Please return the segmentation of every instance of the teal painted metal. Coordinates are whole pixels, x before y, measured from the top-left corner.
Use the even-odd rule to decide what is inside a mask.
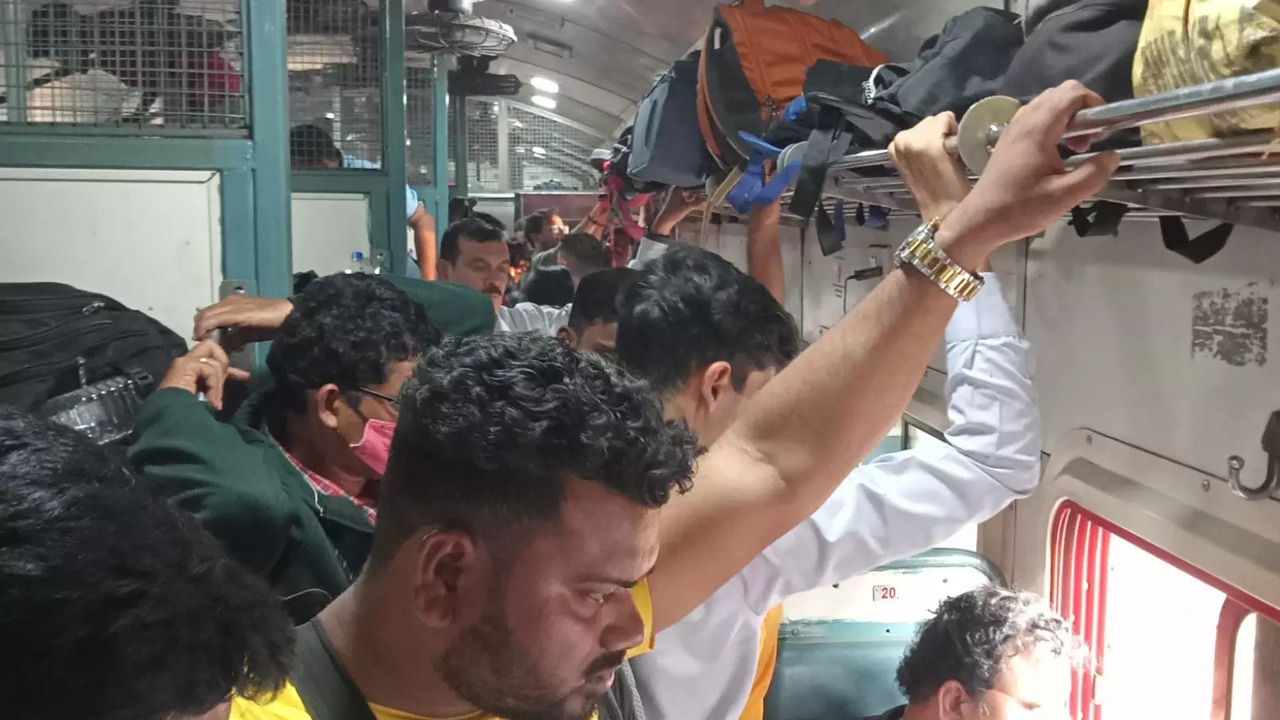
[[[161,133],[156,127],[146,125],[134,126],[92,125],[71,123],[16,125],[0,123],[0,134],[20,134],[48,136],[69,136],[85,138],[116,137],[146,138],[156,140],[166,140],[172,138],[227,139],[242,139],[250,136],[249,130],[242,128],[164,128]]]
[[[221,215],[223,242],[222,253],[222,276],[227,279],[257,279],[257,269],[254,224],[254,178],[251,170],[243,168],[223,170],[221,177]]]
[[[448,223],[448,206],[450,198],[448,165],[450,149],[448,134],[449,126],[448,57],[437,53],[433,59],[433,85],[434,101],[433,106],[434,118],[433,131],[434,149],[433,155],[434,207],[433,213],[437,223],[437,227],[443,229]]]
[[[296,192],[319,193],[352,193],[369,194],[380,189],[385,191],[387,187],[386,175],[382,171],[368,170],[320,170],[316,171],[294,171],[291,176],[291,191]],[[401,215],[401,223],[405,219]],[[377,209],[377,205],[370,208]]]
[[[405,27],[404,0],[381,0],[382,56],[382,166],[387,176],[382,203],[372,205],[371,245],[375,253],[385,252],[393,273],[405,274],[410,262],[407,250],[405,223],[408,211],[404,189],[407,183],[406,135]]]
[[[404,258],[402,262],[408,262],[405,238],[405,217],[402,213],[395,222],[383,211],[393,202],[392,197],[399,196],[399,207],[404,207],[405,195],[402,182],[398,192],[391,191],[387,186],[384,175],[382,184],[369,193],[369,229],[370,247],[373,254],[370,259],[381,253],[388,253],[388,241],[397,237],[400,238],[399,251]],[[393,272],[404,273],[404,268],[396,269],[393,265]],[[391,248],[395,247],[397,243],[391,242]]]
[[[38,136],[0,132],[0,166],[54,168],[189,170],[219,170],[252,168],[255,156],[253,143],[246,140],[212,140],[109,137],[89,138],[65,136]]]
[[[259,294],[266,297],[288,297],[292,288],[292,270],[290,224],[290,192],[287,103],[286,29],[284,3],[242,0],[242,15],[246,19],[246,72],[250,104],[250,124],[254,146],[252,190],[252,207],[247,209],[253,218],[255,275]]]
[[[450,97],[452,102],[453,130],[456,136],[456,140],[453,146],[455,170],[455,184],[451,191],[451,195],[459,197],[466,197],[469,193],[468,162],[468,133],[466,107],[466,97],[458,95]]]

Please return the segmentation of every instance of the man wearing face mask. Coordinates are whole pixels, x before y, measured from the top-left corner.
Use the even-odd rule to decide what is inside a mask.
[[[441,334],[429,321],[425,309],[382,278],[353,273],[313,281],[292,303],[292,309],[279,328],[266,362],[274,387],[247,403],[233,423],[220,423],[210,410],[221,410],[226,379],[246,380],[248,374],[230,367],[223,347],[207,339],[175,362],[140,414],[129,458],[180,506],[194,513],[235,558],[268,580],[298,621],[310,618],[350,584],[370,551],[380,486],[398,413],[396,396],[422,353],[439,342]]]

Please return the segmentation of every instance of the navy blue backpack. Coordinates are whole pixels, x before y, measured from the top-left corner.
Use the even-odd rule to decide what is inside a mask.
[[[697,109],[697,80],[701,51],[696,50],[674,63],[671,69],[658,78],[639,106],[632,136],[628,172],[635,180],[682,188],[704,187],[711,159],[700,131]]]

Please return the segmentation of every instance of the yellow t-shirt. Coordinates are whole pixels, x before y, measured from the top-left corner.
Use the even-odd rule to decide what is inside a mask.
[[[233,699],[230,720],[312,720],[293,684],[289,683],[275,698],[263,704],[240,698]],[[627,657],[633,657],[650,651],[653,647],[653,620],[652,604],[647,582],[641,581],[631,591],[631,595],[643,619],[645,628],[645,642],[631,651]],[[438,720],[414,715],[369,703],[376,720]],[[502,720],[493,716],[482,713],[475,713],[452,720]]]
[[[783,606],[779,604],[770,610],[763,621],[757,672],[748,700],[739,720],[763,720],[765,698],[769,689],[776,665],[780,626],[783,615]]]

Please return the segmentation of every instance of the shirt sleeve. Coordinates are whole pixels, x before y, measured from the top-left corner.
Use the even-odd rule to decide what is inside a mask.
[[[631,596],[644,622],[644,640],[642,644],[632,649],[627,655],[628,659],[647,653],[654,648],[653,617],[652,603],[647,578],[642,580],[630,589]]]
[[[661,257],[667,250],[669,246],[665,243],[656,241],[644,236],[640,242],[636,257],[627,266],[632,269],[638,269],[649,261]]]
[[[986,520],[1016,499],[1031,494],[1039,480],[1041,444],[1038,409],[1034,390],[1031,353],[1002,297],[997,277],[987,274],[985,286],[973,301],[961,304],[946,330],[948,427],[945,443],[936,442],[879,458],[855,469],[820,509],[759,556],[723,590],[741,593],[757,615],[791,594],[839,582],[888,562],[928,550],[969,524]]]
[[[530,332],[553,337],[559,329],[567,325],[572,305],[561,307],[546,306],[525,302],[510,308],[503,307],[498,310],[499,319],[498,332]]]
[[[416,211],[420,203],[419,197],[415,190],[410,186],[406,186],[406,221],[412,217]]]

